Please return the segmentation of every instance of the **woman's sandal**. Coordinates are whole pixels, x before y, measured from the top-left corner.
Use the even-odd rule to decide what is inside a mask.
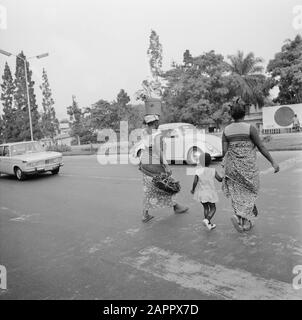
[[[174,212],[177,214],[181,214],[186,212],[190,209],[188,207],[184,207],[180,205],[176,204],[174,207]]]
[[[244,231],[242,227],[239,223],[238,219],[235,215],[231,217],[231,221],[236,230],[241,233]]]
[[[254,216],[257,217],[258,215],[258,210],[256,206],[255,204],[252,211]]]
[[[253,223],[250,221],[248,221],[249,225],[247,228],[247,225],[246,227],[244,223],[243,227],[243,231],[250,231],[253,227]]]
[[[151,215],[147,215],[149,216],[145,216],[142,220],[143,223],[145,223],[149,221],[155,217]]]

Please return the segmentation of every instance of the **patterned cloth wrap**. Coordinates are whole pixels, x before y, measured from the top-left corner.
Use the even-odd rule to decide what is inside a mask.
[[[162,173],[158,175],[155,175],[152,180],[152,181],[156,187],[170,194],[175,194],[179,192],[181,188],[180,185],[179,181],[174,180],[169,173]]]
[[[230,142],[229,147],[222,164],[225,170],[225,177],[222,184],[222,189],[225,195],[231,198],[233,208],[236,215],[252,221],[254,217],[253,209],[258,195],[260,185],[258,168],[256,158],[257,158],[255,145],[250,141],[240,141],[236,142]]]
[[[144,210],[155,209],[159,208],[172,207],[176,204],[175,199],[175,195],[171,194],[168,193],[160,189],[155,186],[152,180],[153,179],[152,177],[145,174],[143,174],[143,206]]]

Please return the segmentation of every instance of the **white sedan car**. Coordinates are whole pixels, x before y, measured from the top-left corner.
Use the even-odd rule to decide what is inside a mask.
[[[194,125],[186,123],[168,123],[158,126],[164,138],[165,150],[165,157],[167,161],[173,161],[186,162],[189,164],[196,164],[201,153],[209,153],[213,159],[222,159],[222,141],[220,137],[211,134],[207,134],[202,130],[197,129]],[[145,147],[142,139],[132,147],[130,154],[134,157],[140,157],[142,151]]]
[[[62,154],[57,152],[45,151],[39,143],[40,142],[32,141],[30,142],[25,142],[9,143],[0,145],[0,174],[2,173],[11,175],[15,175],[18,180],[23,180],[28,175],[36,174],[45,172],[49,171],[53,174],[58,174],[61,166],[63,166]]]

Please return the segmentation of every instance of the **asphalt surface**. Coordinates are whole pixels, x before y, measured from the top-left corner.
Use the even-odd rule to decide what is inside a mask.
[[[190,167],[183,165],[172,165],[173,174],[180,180],[182,188],[177,201],[190,207],[189,213],[177,215],[168,209],[154,210],[155,219],[146,224],[141,223],[142,187],[141,176],[135,165],[100,165],[95,156],[64,157],[65,165],[57,176],[47,174],[20,182],[13,177],[0,176],[0,264],[7,268],[7,290],[0,290],[0,299],[223,299],[302,299],[302,290],[293,289],[293,266],[302,265],[302,215],[301,211],[302,197],[302,152],[273,152],[272,154],[281,165],[281,172],[273,175],[264,157],[258,156],[261,173],[261,193],[257,203],[259,214],[255,228],[247,234],[239,234],[233,227],[230,221],[232,210],[229,200],[224,198],[217,182],[220,198],[214,220],[218,227],[211,232],[202,226],[202,206],[193,201],[190,193],[193,177],[187,174]],[[220,170],[220,163],[213,163]]]

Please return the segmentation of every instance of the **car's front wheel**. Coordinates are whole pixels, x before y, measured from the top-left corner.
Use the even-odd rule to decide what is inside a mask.
[[[24,180],[26,177],[25,175],[19,167],[16,167],[14,170],[16,178],[20,181]]]
[[[197,147],[193,147],[188,151],[187,158],[187,164],[194,165],[198,163],[199,161],[200,156],[203,154],[203,151]]]
[[[55,175],[59,173],[60,167],[57,168],[51,171],[53,175]]]

